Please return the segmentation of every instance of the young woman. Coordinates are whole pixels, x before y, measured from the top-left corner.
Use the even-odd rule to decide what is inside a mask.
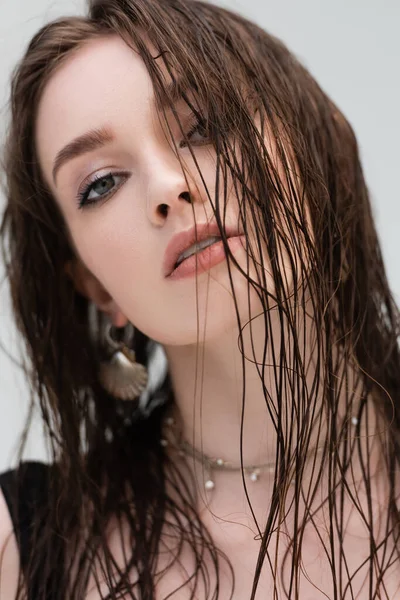
[[[340,111],[281,42],[241,16],[205,2],[184,0],[91,0],[88,17],[62,18],[43,27],[33,38],[12,77],[11,119],[3,155],[6,205],[0,234],[15,318],[26,345],[26,374],[40,409],[52,459],[50,464],[22,460],[22,443],[17,467],[1,474],[0,519],[2,557],[0,598],[69,599],[275,599],[394,599],[400,597],[399,532],[400,383],[399,316],[387,282],[353,130]]]

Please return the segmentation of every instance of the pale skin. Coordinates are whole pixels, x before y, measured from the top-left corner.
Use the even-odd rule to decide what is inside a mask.
[[[194,224],[191,205],[178,195],[188,189],[180,165],[164,138],[154,114],[152,86],[147,72],[140,58],[118,38],[94,41],[83,49],[54,75],[45,90],[39,108],[36,131],[39,160],[46,180],[65,218],[81,260],[66,266],[78,290],[87,296],[119,326],[130,322],[164,346],[172,376],[177,403],[183,415],[187,437],[191,440],[196,362],[197,322],[195,277],[178,282],[169,281],[162,275],[162,263],[166,247],[172,235]],[[241,354],[237,346],[237,321],[225,262],[198,277],[199,338],[201,342],[198,369],[197,388],[196,407],[202,394],[203,421],[201,434],[204,452],[241,464],[238,450],[241,392]],[[249,362],[246,384],[245,464],[267,462],[272,455],[264,442],[271,436],[266,423],[265,401],[258,375]],[[72,160],[61,167],[55,184],[52,179],[52,168],[57,152],[79,134],[109,124],[115,132],[115,143]],[[75,197],[82,181],[95,174],[106,175],[109,170],[123,171],[131,175],[116,192],[101,204],[78,211]],[[196,222],[201,223],[213,220],[212,209],[187,148],[179,149],[191,172]],[[212,194],[215,174],[215,161],[209,145],[196,147],[196,133],[192,145],[208,188]],[[234,474],[230,479],[234,489],[232,504],[223,503],[224,512],[243,512],[245,506],[240,474]],[[247,317],[247,281],[237,271],[233,276],[243,324]],[[237,222],[237,204],[231,196],[226,221],[232,224]],[[260,324],[253,324],[253,333],[261,352],[264,335]],[[189,110],[182,101],[179,107],[183,126],[188,122]],[[245,250],[241,248],[235,255],[245,271],[246,267]],[[251,297],[253,316],[262,311],[254,293]],[[200,416],[196,412],[196,441],[200,440]],[[162,204],[169,206],[168,216],[162,216],[159,210]],[[179,128],[175,125],[176,142],[180,142]],[[99,196],[98,187],[90,196]],[[247,345],[251,339],[244,334]],[[249,345],[245,351],[251,356]]]
[[[162,344],[166,352],[177,404],[182,414],[185,435],[206,453],[240,464],[239,447],[242,392],[242,354],[238,347],[238,328],[226,262],[198,277],[198,303],[196,307],[196,281],[194,277],[179,282],[166,279],[161,272],[165,248],[174,234],[193,225],[193,209],[198,223],[213,221],[213,212],[188,149],[183,147],[179,149],[189,169],[193,207],[179,195],[188,189],[179,163],[164,137],[154,113],[153,92],[149,76],[140,58],[118,37],[90,42],[63,65],[52,77],[45,89],[39,107],[36,129],[38,157],[46,181],[65,219],[80,259],[64,266],[78,291],[92,300],[119,327],[131,322],[147,335]],[[224,550],[233,563],[237,582],[236,600],[248,598],[260,542],[253,540],[256,530],[245,496],[241,473],[215,473],[216,486],[211,498],[211,514],[203,502],[199,509],[218,546]],[[273,428],[267,417],[264,395],[258,373],[251,362],[246,361],[246,404],[243,451],[244,464],[265,463],[274,457],[275,440]],[[86,132],[104,126],[113,129],[114,141],[101,149],[87,153],[64,164],[53,182],[52,171],[56,154],[74,138]],[[79,188],[96,174],[105,177],[110,171],[121,174],[110,184],[116,190],[105,200],[79,211],[76,197]],[[327,592],[328,568],[315,535],[310,534],[304,541],[309,577]],[[242,324],[261,313],[262,307],[255,293],[250,292],[251,306],[249,315],[247,281],[234,268],[232,274]],[[271,478],[264,476],[256,484],[248,483],[248,490],[259,525],[263,528],[271,490]],[[353,571],[365,555],[367,535],[359,521],[349,510],[350,522],[347,549],[354,558]],[[215,161],[210,146],[195,146],[196,136],[192,143],[200,167],[210,193],[214,190]],[[251,327],[256,356],[261,360],[265,333],[262,319],[255,318]],[[174,571],[158,590],[160,599],[178,585],[180,574]],[[226,223],[235,224],[238,218],[237,200],[231,193],[228,203]],[[322,594],[304,581],[304,600],[317,600]],[[271,590],[271,582],[267,574],[260,580],[260,599]],[[253,358],[248,328],[244,333],[244,355]],[[182,101],[179,105],[183,128],[189,116],[189,108]],[[247,271],[245,251],[243,247],[234,256]],[[197,464],[195,472],[200,488],[203,482],[201,467]],[[90,192],[92,199],[103,193],[99,186]],[[173,130],[178,145],[181,138],[177,124]],[[97,591],[86,596],[92,600],[99,598]],[[392,578],[393,599],[397,582]],[[160,205],[166,205],[169,211],[161,212]],[[201,350],[197,356],[197,339]]]

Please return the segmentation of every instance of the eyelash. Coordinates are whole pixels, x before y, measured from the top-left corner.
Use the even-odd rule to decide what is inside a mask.
[[[77,197],[78,209],[83,209],[93,205],[95,205],[107,198],[117,190],[114,189],[109,193],[94,200],[88,200],[88,197],[92,189],[98,181],[104,180],[110,177],[116,177],[120,176],[126,179],[130,176],[123,172],[110,172],[104,175],[95,175],[91,181],[80,191],[78,193]],[[205,128],[208,134],[207,121],[200,117],[199,119],[196,115],[189,123],[190,127],[189,131],[185,134],[185,138],[190,138],[196,131],[202,127]],[[196,144],[201,146],[210,143],[209,139],[203,142],[199,142]],[[120,187],[121,184],[116,188]]]

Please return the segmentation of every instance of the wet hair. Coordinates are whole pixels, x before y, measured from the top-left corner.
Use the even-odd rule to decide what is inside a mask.
[[[86,44],[106,36],[119,35],[143,60],[153,84],[155,97],[173,110],[173,102],[160,66],[146,44],[149,39],[172,79],[194,94],[183,96],[208,129],[216,158],[215,198],[208,196],[227,251],[228,269],[239,268],[224,239],[222,210],[230,177],[239,203],[241,221],[248,240],[249,223],[253,225],[256,240],[248,250],[258,276],[241,271],[261,301],[266,332],[264,362],[258,370],[270,419],[276,433],[276,467],[265,527],[258,527],[261,543],[249,597],[254,599],[261,570],[268,568],[275,586],[274,597],[301,598],[302,542],[305,531],[317,529],[316,517],[324,508],[329,542],[324,548],[330,565],[335,600],[356,596],[344,547],[343,498],[350,498],[368,530],[370,553],[367,562],[370,598],[385,597],[384,574],[399,557],[397,490],[399,467],[400,386],[399,315],[388,284],[354,133],[348,121],[304,67],[281,41],[239,14],[206,2],[183,0],[91,0],[87,16],[60,18],[45,25],[34,35],[11,77],[11,117],[3,152],[5,207],[1,228],[2,249],[16,323],[25,345],[24,370],[31,388],[31,405],[17,460],[21,461],[26,438],[35,404],[40,410],[51,460],[48,496],[37,515],[33,535],[33,550],[23,575],[27,584],[37,584],[35,600],[50,597],[83,598],[94,561],[98,559],[109,590],[101,598],[154,598],[158,552],[164,546],[164,526],[175,541],[170,566],[179,562],[183,546],[193,554],[194,573],[188,573],[186,585],[193,599],[201,583],[205,598],[220,598],[221,561],[230,561],[216,546],[196,510],[197,498],[184,461],[174,462],[159,442],[165,410],[175,403],[169,372],[147,397],[154,409],[144,416],[133,403],[113,399],[98,383],[98,353],[89,318],[90,300],[78,293],[63,267],[76,253],[66,223],[46,183],[38,161],[34,131],[40,97],[53,74]],[[377,533],[371,508],[371,445],[364,441],[373,435],[380,443],[382,470],[389,492],[382,509],[384,532]],[[104,534],[113,517],[127,526],[131,536],[123,567],[114,560]],[[156,342],[137,329],[134,342],[137,360],[150,368]],[[361,464],[362,486],[369,508],[352,492],[352,460],[355,455]],[[324,449],[313,462],[312,476],[303,490],[302,476],[313,439]],[[271,548],[274,535],[290,540],[281,571]],[[308,353],[303,339],[313,339],[316,361],[313,379],[307,379]],[[291,510],[296,515],[294,531],[285,530],[283,516]],[[322,500],[316,494],[325,472],[329,490]],[[282,264],[290,265],[292,284],[288,286]],[[264,142],[267,138],[275,144],[276,158]],[[237,312],[242,349],[242,331],[252,323],[241,323]],[[266,247],[268,266],[263,265],[261,248]],[[95,311],[99,328],[104,315]],[[268,267],[273,287],[264,276]],[[381,425],[372,431],[373,418]],[[357,374],[350,385],[349,371]],[[274,358],[268,369],[266,356]],[[195,159],[195,145],[188,142]],[[53,577],[61,564],[63,573]],[[18,599],[22,593],[22,571]],[[232,568],[232,596],[235,582]]]

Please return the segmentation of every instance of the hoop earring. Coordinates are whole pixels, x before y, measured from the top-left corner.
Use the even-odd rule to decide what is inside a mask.
[[[104,340],[108,357],[107,359],[100,362],[99,375],[99,381],[103,388],[116,398],[124,400],[132,400],[140,396],[147,386],[148,380],[148,373],[145,366],[137,362],[135,352],[122,341],[115,340],[111,335],[114,330],[118,329],[110,322],[106,324],[104,331]],[[133,331],[133,327],[130,322],[124,329],[125,337],[129,334],[129,330]]]

